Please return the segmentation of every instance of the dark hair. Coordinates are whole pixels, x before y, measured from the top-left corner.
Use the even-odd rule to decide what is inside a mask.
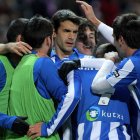
[[[116,38],[117,41],[121,35],[122,35],[125,41],[130,48],[137,49],[140,47],[140,40],[139,42],[140,34],[140,23],[139,16],[133,13],[127,13],[129,14],[124,14],[120,16],[116,17],[116,18],[113,23],[113,26],[114,34]]]
[[[132,20],[136,20],[138,17],[139,16],[134,13],[129,13],[127,14],[123,14],[120,16],[118,16],[114,19],[112,27],[113,27],[113,32],[115,36],[116,40],[118,40],[120,36],[120,34],[121,36],[126,29],[125,28],[125,27],[128,21]]]
[[[72,22],[77,25],[81,24],[80,23],[80,18],[73,12],[67,9],[62,9],[64,10],[60,10],[58,11],[53,15],[51,20],[55,30],[57,33],[58,28],[60,27],[60,23],[68,20]]]
[[[25,18],[20,18],[16,19],[12,21],[11,22],[8,29],[6,36],[7,36],[7,41],[10,42],[15,42],[16,41],[16,37],[19,35],[23,35],[23,34],[25,27],[29,20]]]
[[[112,52],[113,51],[114,52],[118,52],[114,45],[113,45],[110,43],[105,43],[100,45],[96,48],[96,52],[99,51],[98,54],[99,52],[101,53],[97,55],[97,52],[96,54],[97,56],[95,57],[97,57],[103,58],[105,53]],[[99,55],[100,56],[98,56],[98,55]]]
[[[24,38],[26,43],[27,43],[34,48],[40,48],[42,43],[43,43],[44,39],[48,36],[52,36],[53,32],[53,27],[51,23],[48,19],[44,18],[43,17],[39,15],[36,15],[32,17],[29,21],[26,27],[24,34]]]
[[[83,19],[79,27],[78,31],[77,40],[81,41],[82,42],[86,45],[88,41],[87,38],[86,34],[83,32],[85,32],[87,27],[92,31],[96,32],[95,33],[95,41],[97,45],[98,39],[97,34],[97,30],[95,26],[89,21],[85,19]]]
[[[125,41],[129,47],[135,49],[139,49],[140,47],[140,19],[138,20],[130,20],[126,25],[126,29],[127,30],[123,31],[122,35]]]

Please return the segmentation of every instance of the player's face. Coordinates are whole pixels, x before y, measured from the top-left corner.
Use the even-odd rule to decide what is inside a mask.
[[[55,39],[56,42],[57,52],[58,50],[60,54],[61,53],[69,55],[73,52],[73,48],[75,44],[75,41],[77,36],[78,28],[79,26],[68,20],[67,21],[61,22],[57,32],[56,33],[56,38],[55,36],[56,41]]]
[[[87,35],[88,41],[88,45],[93,48],[95,48],[96,44],[95,39],[95,32],[90,30],[89,27],[86,27],[85,34]]]
[[[117,41],[115,35],[113,33],[114,41],[114,45],[115,45],[118,52],[120,58],[123,59],[125,57],[126,57],[125,51],[120,40],[122,39],[120,37]]]
[[[121,58],[125,58],[127,55],[127,48],[129,48],[125,45],[124,40],[122,36],[121,35],[117,41],[119,45],[119,46],[116,47],[117,50],[120,57]]]
[[[78,41],[76,43],[76,47],[80,53],[87,55],[91,55],[92,57],[93,53],[93,48],[91,47],[84,46],[86,45],[82,42]]]

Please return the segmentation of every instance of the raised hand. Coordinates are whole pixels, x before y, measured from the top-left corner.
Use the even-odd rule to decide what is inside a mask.
[[[115,63],[119,62],[120,59],[118,55],[118,52],[112,52],[114,51],[110,52],[104,54],[104,58],[111,60]]]
[[[84,1],[76,0],[76,3],[80,4],[83,11],[87,19],[92,22],[95,26],[97,26],[102,22],[96,18],[98,17],[96,17],[92,6],[85,2]]]

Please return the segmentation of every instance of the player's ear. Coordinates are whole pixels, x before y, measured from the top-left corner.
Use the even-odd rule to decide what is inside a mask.
[[[50,46],[52,42],[51,40],[52,40],[50,36],[47,36],[45,39],[45,44],[48,46]]]
[[[125,40],[124,40],[123,36],[120,36],[118,40],[119,43],[124,44]]]
[[[57,37],[56,36],[56,32],[54,30],[53,32],[53,38]]]
[[[22,36],[20,35],[19,34],[16,38],[16,42],[22,41]]]

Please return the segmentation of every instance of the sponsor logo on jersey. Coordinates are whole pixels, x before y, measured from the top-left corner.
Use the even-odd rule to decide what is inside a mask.
[[[107,112],[103,110],[101,111],[101,115],[102,117],[111,118],[115,118],[120,120],[124,120],[123,114],[122,116],[121,114],[114,112]]]
[[[116,69],[113,73],[113,74],[115,77],[119,77],[120,75],[118,71]]]
[[[88,121],[94,121],[98,119],[99,117],[103,119],[104,118],[108,118],[120,120],[124,120],[124,116],[116,112],[108,112],[104,110],[101,110],[99,107],[93,106],[91,107],[90,107],[88,111],[86,113],[86,117]]]
[[[87,112],[86,111],[86,116],[87,120],[92,121],[94,121],[99,117],[100,113],[100,108],[93,106],[92,107],[91,106]]]

